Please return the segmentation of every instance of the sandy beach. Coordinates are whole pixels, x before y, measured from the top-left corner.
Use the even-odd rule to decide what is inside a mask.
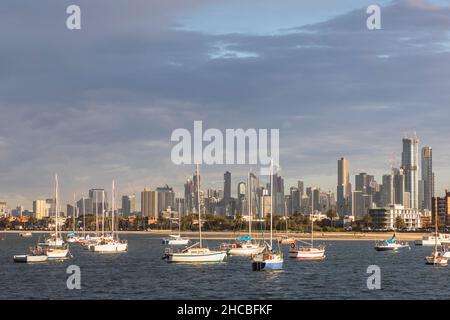
[[[369,232],[365,233],[359,232],[315,232],[313,237],[317,240],[345,240],[349,241],[354,240],[360,240],[373,241],[387,239],[391,239],[393,232]],[[202,232],[203,239],[224,240],[233,239],[237,237],[247,235],[244,233],[235,233],[231,231],[221,231],[217,232],[209,231]],[[153,230],[149,231],[119,231],[118,234],[130,234],[157,235],[162,238],[170,234],[170,230]],[[396,233],[398,241],[412,241],[421,239],[426,233],[400,233]],[[289,233],[289,236],[302,240],[306,240],[310,239],[310,233]],[[26,232],[37,233],[50,233],[50,231],[31,231],[9,230],[0,231],[0,233],[6,233],[17,234]],[[184,231],[180,233],[184,236],[192,238],[198,238],[198,232]],[[253,234],[253,237],[257,239],[261,238],[261,234]],[[286,233],[274,233],[275,238]],[[269,238],[269,233],[266,231],[265,239]],[[66,233],[71,231],[61,232]]]

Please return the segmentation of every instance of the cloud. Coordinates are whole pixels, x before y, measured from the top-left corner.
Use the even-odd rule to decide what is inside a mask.
[[[449,50],[450,8],[423,1],[396,1],[382,7],[382,30],[368,31],[365,26],[366,8],[348,4],[348,9],[314,23],[291,25],[288,32],[269,33],[211,33],[183,28],[181,18],[209,8],[206,1],[165,1],[103,2],[94,4],[81,0],[83,22],[81,31],[71,32],[65,29],[65,2],[28,2],[29,6],[16,5],[14,1],[4,1],[0,6],[0,35],[5,45],[0,49],[0,180],[0,197],[6,197],[12,203],[51,193],[51,177],[56,170],[61,176],[62,194],[70,201],[72,192],[82,193],[97,185],[109,188],[112,178],[117,181],[121,192],[138,192],[145,186],[155,187],[167,183],[181,190],[184,179],[192,174],[192,166],[174,166],[170,161],[170,133],[177,128],[192,129],[194,120],[202,120],[209,128],[280,128],[281,165],[289,183],[301,178],[312,184],[335,190],[336,159],[342,156],[349,158],[352,171],[362,170],[380,175],[388,170],[386,155],[400,151],[402,133],[417,130],[422,142],[434,147],[438,189],[444,189],[450,172],[447,164],[449,143],[446,139],[449,100]],[[202,167],[206,177],[205,186],[219,186],[223,172],[228,169],[236,181],[245,176],[246,167]]]

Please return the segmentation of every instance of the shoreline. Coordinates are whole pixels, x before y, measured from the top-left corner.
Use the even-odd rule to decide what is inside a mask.
[[[392,238],[393,232],[366,232],[314,232],[314,240],[335,241],[339,240],[352,241],[374,241],[388,239]],[[217,240],[230,240],[240,236],[245,236],[246,232],[237,233],[230,231],[205,231],[201,233],[204,239]],[[159,235],[162,239],[172,233],[170,230],[154,230],[150,231],[118,231],[117,234],[128,235]],[[412,241],[422,239],[422,236],[430,234],[431,233],[396,233],[397,239],[400,241]],[[29,232],[33,234],[46,234],[51,233],[54,231],[35,230],[31,231],[27,230],[2,230],[0,234],[19,234]],[[310,233],[299,233],[291,232],[288,236],[301,240],[309,240],[311,236]],[[192,238],[198,238],[198,232],[186,231],[182,231],[180,235]],[[279,233],[274,233],[273,238],[275,239],[286,234],[281,232]],[[263,238],[260,234],[254,234],[253,238],[258,240]],[[269,233],[267,232],[263,235],[266,240],[269,238]],[[61,231],[62,234],[68,233],[73,231]],[[86,232],[89,234],[93,234],[95,232]]]

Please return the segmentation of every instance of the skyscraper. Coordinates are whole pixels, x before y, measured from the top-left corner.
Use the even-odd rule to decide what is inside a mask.
[[[227,171],[224,174],[224,196],[223,198],[225,206],[230,200],[231,198],[231,173]]]
[[[423,203],[422,207],[425,209],[431,210],[432,204],[432,199],[434,196],[434,182],[432,164],[432,148],[426,146],[422,148],[421,154],[422,158],[421,160],[422,164],[421,170],[422,170],[423,196]]]
[[[141,193],[141,208],[142,214],[144,217],[148,217],[149,224],[150,223],[152,223],[158,219],[158,195],[156,191],[152,191],[148,190],[145,188]]]
[[[45,217],[46,213],[46,204],[45,200],[39,200],[41,199],[33,201],[33,211],[36,219],[40,220],[41,219]]]
[[[132,215],[135,211],[135,195],[126,195],[122,196],[122,213],[124,216],[128,216]]]
[[[337,189],[337,210],[338,214],[343,215],[347,213],[348,209],[347,203],[351,196],[351,188],[349,172],[349,164],[348,159],[342,158],[338,160],[337,167],[338,174]]]
[[[394,204],[395,200],[394,178],[392,174],[387,174],[382,176],[382,194],[381,198],[382,206],[385,207]]]
[[[418,196],[418,144],[419,140],[415,137],[413,138],[403,138],[402,167],[404,171],[405,177],[405,191],[410,193],[410,208],[415,209],[419,209],[418,201],[419,197]]]

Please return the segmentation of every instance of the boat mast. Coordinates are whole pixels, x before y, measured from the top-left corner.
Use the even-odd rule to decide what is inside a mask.
[[[270,227],[270,245],[272,251],[272,242],[273,234],[272,236],[273,228],[273,212],[274,208],[273,199],[273,161],[271,158],[270,167],[270,183],[271,193],[270,191],[271,197],[271,208]]]
[[[105,207],[104,203],[105,193],[103,189],[102,192],[102,237],[104,237],[104,227],[105,211]]]
[[[200,184],[199,171],[199,167],[197,163],[196,165],[196,170],[197,188],[197,198],[198,214],[199,232],[199,238],[200,248],[202,248],[202,240],[201,221],[200,202]]]
[[[85,240],[86,238],[86,225],[85,208],[85,200],[84,196],[82,196],[83,208],[83,234]]]
[[[177,235],[181,236],[181,220],[180,205],[180,201],[178,201],[177,206],[178,214],[178,218],[179,234]]]
[[[248,184],[247,182],[248,190],[248,205],[247,205],[249,221],[249,236],[251,236],[252,214],[251,201],[252,203],[251,194],[251,180],[250,171],[248,174]]]
[[[55,245],[58,238],[58,215],[59,217],[58,210],[58,178],[56,173],[55,176]]]
[[[311,218],[311,247],[313,247],[313,231],[314,233],[313,227],[314,223],[313,221],[314,205],[314,189],[312,189],[311,192],[311,206],[312,204],[311,210],[312,210],[310,218]]]
[[[437,217],[437,210],[435,210],[435,240],[434,255],[435,259],[437,255],[437,243],[438,231],[437,233],[438,228]]]
[[[111,223],[111,232],[113,239],[114,237],[114,220],[115,202],[115,184],[113,179],[112,183],[112,187],[111,204],[112,208]]]
[[[95,210],[96,226],[96,237],[98,237],[98,201],[97,192],[95,192]]]
[[[76,205],[76,195],[74,192],[73,197],[73,201],[74,199],[73,205],[74,203],[73,208],[73,232],[75,232],[75,221]]]

